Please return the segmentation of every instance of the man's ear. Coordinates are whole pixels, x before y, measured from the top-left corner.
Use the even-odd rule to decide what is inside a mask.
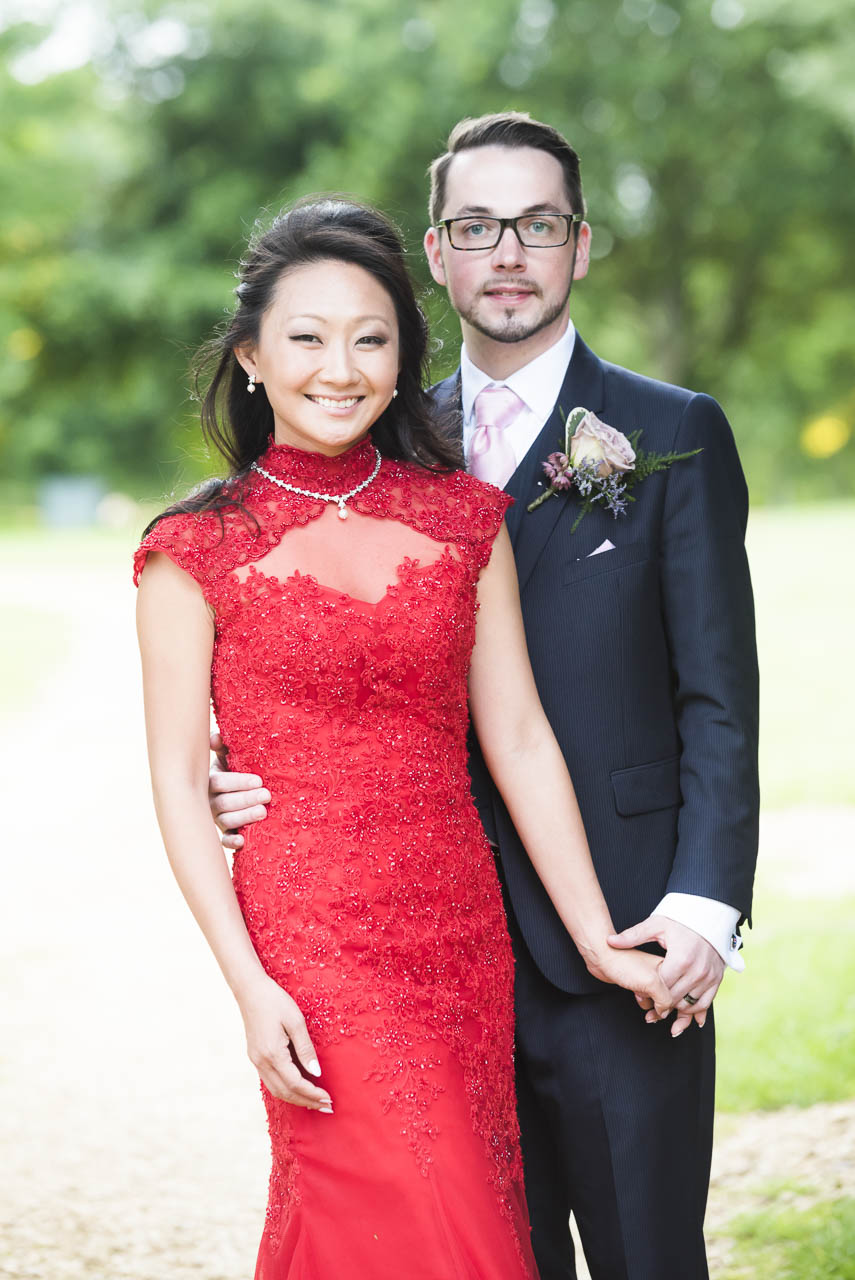
[[[578,280],[583,278],[587,275],[590,261],[590,250],[592,233],[590,225],[583,221],[579,226],[574,266],[573,279]]]
[[[441,255],[441,232],[434,227],[429,227],[425,234],[423,244],[432,278],[440,285],[446,286],[447,282]]]

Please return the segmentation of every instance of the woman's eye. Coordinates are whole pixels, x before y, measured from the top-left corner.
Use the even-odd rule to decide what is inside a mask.
[[[298,342],[308,342],[312,343],[320,341],[317,335],[306,333],[300,334],[291,335],[291,340]]]
[[[388,339],[379,335],[368,335],[358,340],[359,343],[381,346],[386,345]]]

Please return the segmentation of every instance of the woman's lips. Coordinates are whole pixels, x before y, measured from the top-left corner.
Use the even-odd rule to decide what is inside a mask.
[[[343,415],[355,409],[364,397],[360,396],[338,397],[330,397],[318,395],[307,395],[308,399],[326,411],[339,415]]]

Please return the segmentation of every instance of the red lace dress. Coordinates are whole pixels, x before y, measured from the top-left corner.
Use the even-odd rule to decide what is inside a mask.
[[[440,475],[385,459],[376,479],[348,503],[344,521],[335,505],[287,492],[255,473],[244,498],[251,515],[179,515],[161,520],[136,553],[138,575],[150,550],[162,550],[196,579],[217,616],[212,681],[214,707],[233,770],[259,773],[273,796],[266,820],[245,830],[245,846],[234,858],[233,883],[253,942],[266,971],[290,993],[306,1016],[336,1113],[328,1116],[282,1103],[265,1092],[273,1159],[266,1223],[255,1280],[518,1280],[535,1276],[522,1183],[512,1063],[512,960],[495,868],[472,801],[466,763],[467,671],[474,635],[477,581],[509,501],[502,493],[464,474]],[[335,459],[271,443],[259,465],[285,481],[315,492],[345,493],[371,474],[376,454],[369,439]]]

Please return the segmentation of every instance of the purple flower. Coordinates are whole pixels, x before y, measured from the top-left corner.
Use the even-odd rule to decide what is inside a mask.
[[[586,498],[591,497],[593,501],[599,499],[600,493],[592,495],[595,486],[599,487],[598,482],[599,478],[597,474],[598,462],[585,460],[576,467],[574,479],[576,487],[581,495]]]
[[[564,473],[570,466],[568,457],[562,453],[556,452],[549,455],[547,460],[542,464],[543,470],[553,487],[560,489],[569,487],[569,481],[565,481]]]
[[[620,473],[612,473],[602,484],[602,496],[605,502],[606,509],[610,511],[615,519],[626,513],[627,501],[625,497],[627,486]]]

